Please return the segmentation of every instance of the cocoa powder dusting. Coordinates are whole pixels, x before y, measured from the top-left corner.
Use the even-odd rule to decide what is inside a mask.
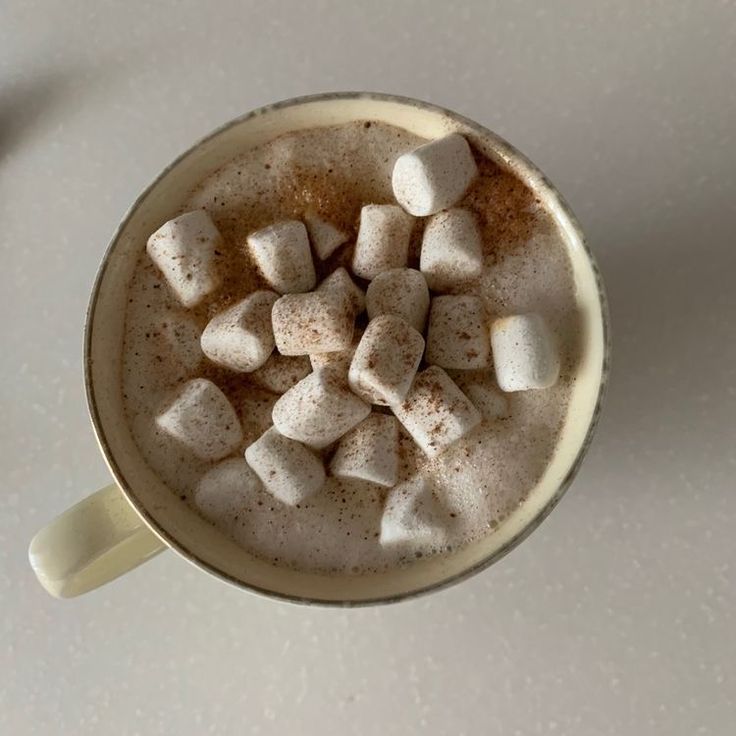
[[[537,232],[540,226],[534,194],[511,172],[502,168],[476,151],[475,155],[478,168],[478,176],[471,185],[461,204],[471,210],[476,216],[482,239],[484,255],[488,257],[497,258],[522,246]]]
[[[482,236],[485,270],[476,282],[464,284],[458,293],[479,294],[490,317],[507,310],[525,308],[531,303],[548,317],[563,345],[566,370],[554,390],[513,397],[511,414],[502,421],[484,421],[482,430],[430,460],[399,425],[399,482],[422,472],[430,476],[453,522],[447,548],[459,548],[494,529],[522,502],[543,471],[563,423],[575,361],[571,339],[575,300],[565,250],[552,219],[517,176],[475,150],[479,174],[458,206],[474,212]],[[213,316],[259,289],[270,289],[250,258],[245,242],[248,234],[284,219],[303,219],[307,213],[315,213],[344,232],[349,238],[327,260],[313,259],[319,281],[341,266],[350,269],[363,204],[395,204],[390,183],[394,159],[425,141],[409,133],[378,122],[360,121],[351,124],[301,131],[247,151],[195,186],[181,206],[179,213],[202,207],[212,216],[225,241],[215,254],[222,284],[218,291],[186,314],[200,331]],[[152,468],[189,504],[200,476],[208,469],[150,431],[156,413],[176,385],[193,376],[209,378],[227,395],[243,426],[243,444],[232,456],[237,457],[270,426],[272,409],[278,395],[258,384],[259,374],[235,373],[196,356],[186,367],[174,364],[172,351],[161,350],[159,328],[167,324],[162,315],[182,312],[142,249],[142,256],[131,287],[126,322],[123,387],[127,416],[135,439]],[[296,508],[286,508],[264,493],[239,511],[226,532],[250,551],[277,564],[312,571],[356,574],[414,562],[421,555],[379,546],[380,517],[388,491],[373,484],[330,477],[321,492]],[[411,390],[422,390],[422,411],[440,413],[429,430],[439,444],[451,421],[440,381],[419,375]],[[426,218],[414,218],[407,266],[417,269]],[[406,353],[408,338],[398,337],[395,350],[402,354],[398,366],[413,370],[413,360]],[[305,369],[285,362],[287,386]],[[456,337],[464,342],[472,339],[473,326],[465,324]],[[320,452],[327,471],[336,445]],[[551,300],[548,280],[550,272],[560,285]],[[185,343],[192,335],[174,330],[175,339]],[[534,237],[544,243],[545,250],[531,250]],[[373,413],[392,414],[388,407],[372,406]],[[367,327],[365,313],[355,321],[356,328]],[[329,326],[320,324],[313,335],[318,339]],[[487,371],[473,371],[472,376],[486,380]],[[364,291],[369,282],[355,277],[355,281]],[[374,354],[369,363],[374,368],[382,356]],[[468,359],[478,355],[465,344]],[[343,375],[335,383],[345,390]]]

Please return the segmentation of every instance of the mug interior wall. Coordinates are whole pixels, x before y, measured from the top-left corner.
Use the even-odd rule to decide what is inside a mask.
[[[569,212],[532,165],[501,139],[450,113],[410,101],[372,96],[328,97],[269,107],[221,129],[179,159],[138,199],[116,233],[100,273],[90,308],[87,341],[87,375],[90,406],[98,437],[112,471],[133,505],[163,539],[194,563],[232,582],[284,597],[341,603],[390,599],[446,582],[497,556],[553,505],[584,445],[599,397],[605,356],[605,340],[601,296],[596,272]],[[541,199],[555,217],[571,253],[583,329],[583,354],[566,423],[555,455],[528,502],[516,511],[496,532],[450,556],[420,561],[410,567],[376,575],[352,576],[306,574],[277,567],[249,554],[200,518],[157,478],[141,457],[123,418],[120,359],[127,285],[149,234],[170,218],[193,185],[234,156],[285,132],[367,118],[397,125],[428,139],[458,129],[489,155],[515,170],[529,185],[540,191]]]

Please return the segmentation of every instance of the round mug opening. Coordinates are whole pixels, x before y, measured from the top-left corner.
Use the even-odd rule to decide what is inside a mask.
[[[226,581],[252,591],[293,601],[338,605],[358,605],[399,600],[455,583],[495,562],[526,537],[556,505],[576,473],[589,444],[601,407],[609,355],[607,310],[600,275],[575,218],[564,201],[540,171],[509,144],[491,132],[453,112],[411,99],[372,93],[336,93],[292,99],[256,110],[228,123],[193,146],[163,171],[135,202],[113,236],[96,279],[89,307],[85,340],[85,376],[90,413],[100,446],[114,477],[133,506],[157,535],[194,565]],[[278,567],[248,553],[193,512],[148,467],[134,443],[123,416],[119,359],[111,361],[110,356],[119,356],[122,347],[123,319],[128,280],[148,237],[175,210],[190,187],[233,156],[285,132],[366,119],[378,119],[431,139],[455,130],[468,136],[498,163],[511,169],[536,192],[557,223],[566,241],[573,267],[583,323],[584,354],[562,437],[555,456],[528,501],[484,539],[445,556],[423,559],[405,568],[367,575],[319,575]]]

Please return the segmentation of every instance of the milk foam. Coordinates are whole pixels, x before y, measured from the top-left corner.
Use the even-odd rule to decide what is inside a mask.
[[[348,242],[323,262],[315,260],[319,280],[342,264],[349,268],[362,205],[392,203],[391,174],[395,158],[425,141],[402,130],[379,123],[361,122],[289,134],[236,158],[195,187],[179,211],[205,208],[225,238],[218,264],[224,285],[194,309],[184,313],[141,246],[142,254],[130,286],[123,359],[123,388],[126,412],[133,436],[150,466],[177,495],[190,504],[200,478],[215,465],[201,460],[155,428],[154,418],[186,378],[206,377],[223,391],[242,418],[244,441],[232,457],[238,457],[271,423],[270,413],[277,396],[257,386],[247,374],[236,374],[202,359],[196,335],[214,315],[263,285],[245,247],[246,235],[271,223],[316,213],[350,236]],[[440,493],[451,519],[445,549],[454,549],[490,533],[528,496],[548,464],[566,414],[577,360],[579,325],[572,274],[562,235],[519,179],[477,155],[479,176],[458,206],[470,208],[477,218],[483,242],[484,270],[479,280],[458,292],[480,294],[492,316],[536,312],[545,318],[561,350],[561,377],[551,389],[508,394],[509,418],[486,421],[436,459],[429,460],[402,429],[400,439],[399,483],[422,469]],[[280,564],[306,570],[360,573],[408,563],[400,547],[381,547],[378,538],[386,489],[364,481],[330,476],[321,492],[290,508],[263,494],[235,518],[222,522],[222,529],[251,552]],[[172,321],[185,317],[190,326],[176,351],[165,349]],[[417,269],[422,227],[413,230],[408,266]]]

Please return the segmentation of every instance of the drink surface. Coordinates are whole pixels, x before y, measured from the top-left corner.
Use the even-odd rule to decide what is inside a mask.
[[[177,387],[190,378],[208,377],[224,392],[240,416],[244,436],[242,447],[231,455],[235,459],[271,425],[271,410],[279,395],[269,391],[257,374],[233,373],[202,358],[198,337],[210,318],[264,285],[244,249],[247,234],[282,219],[298,219],[315,212],[351,235],[347,243],[324,262],[314,259],[320,279],[340,265],[349,266],[362,205],[394,203],[390,177],[396,157],[426,141],[387,124],[366,121],[291,133],[238,156],[199,184],[181,204],[180,213],[203,207],[209,213],[225,239],[217,258],[224,282],[218,291],[191,310],[182,309],[144,248],[129,288],[122,364],[124,406],[133,437],[149,465],[184,503],[193,503],[193,492],[203,474],[213,466],[156,429],[155,418]],[[439,456],[429,460],[401,429],[399,483],[421,471],[431,479],[449,518],[445,553],[493,532],[533,491],[551,456],[567,413],[579,348],[579,324],[574,283],[564,240],[554,221],[519,178],[475,152],[479,174],[459,205],[474,212],[481,229],[484,267],[480,279],[465,291],[481,296],[492,317],[534,312],[546,319],[560,351],[560,378],[550,389],[506,393],[506,417],[486,421]],[[254,554],[282,565],[310,571],[362,573],[408,563],[423,553],[379,544],[379,529],[386,489],[370,482],[329,477],[321,491],[296,507],[285,506],[263,492],[246,507],[222,515],[217,526]],[[408,266],[417,268],[424,218],[416,218]],[[460,386],[472,376],[466,371],[449,371]],[[493,368],[478,372],[492,380]]]

